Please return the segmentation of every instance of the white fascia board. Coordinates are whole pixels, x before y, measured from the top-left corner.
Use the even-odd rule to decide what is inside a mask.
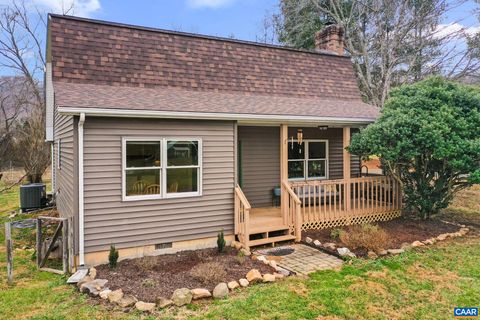
[[[58,113],[66,115],[78,115],[83,113],[87,116],[119,117],[140,118],[158,118],[181,119],[214,120],[231,120],[242,121],[246,123],[262,122],[263,123],[303,123],[346,124],[344,125],[353,124],[359,125],[373,123],[375,118],[357,118],[335,117],[298,116],[294,115],[275,115],[253,114],[223,113],[191,112],[164,111],[148,110],[117,109],[95,108],[65,107],[58,107]]]
[[[46,140],[47,142],[55,140],[54,139],[53,135],[54,131],[54,92],[52,80],[52,67],[50,62],[47,62],[45,70],[45,102],[46,112],[45,116]]]

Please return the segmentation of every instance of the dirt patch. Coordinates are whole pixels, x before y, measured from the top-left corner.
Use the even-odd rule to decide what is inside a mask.
[[[111,270],[108,265],[97,266],[98,273],[97,278],[108,279],[108,287],[113,290],[121,288],[127,294],[132,294],[140,300],[154,303],[156,298],[161,296],[169,298],[176,288],[205,288],[212,291],[219,281],[215,276],[209,277],[198,277],[198,270],[205,264],[221,269],[227,276],[221,281],[226,282],[240,279],[245,277],[247,272],[254,268],[258,269],[262,273],[273,273],[274,269],[257,260],[253,260],[248,257],[240,260],[237,256],[237,251],[229,247],[221,254],[215,249],[207,249],[181,252],[174,254],[146,257],[119,262],[116,268]]]
[[[459,227],[454,225],[445,223],[437,219],[432,219],[426,221],[400,217],[396,219],[384,222],[375,223],[387,233],[388,237],[388,248],[400,248],[403,243],[411,243],[417,240],[422,241],[439,235],[445,233],[449,233],[458,231]],[[346,229],[347,227],[341,228],[333,228],[317,230],[308,230],[302,234],[303,239],[307,237],[318,240],[323,243],[331,242],[341,247],[346,245],[338,238],[338,229]],[[353,251],[353,252],[359,256],[366,256],[366,250],[362,249],[358,249]]]

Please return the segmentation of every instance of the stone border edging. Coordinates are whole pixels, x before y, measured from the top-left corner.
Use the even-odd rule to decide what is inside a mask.
[[[111,290],[107,287],[108,279],[96,279],[97,271],[94,267],[88,269],[88,273],[82,279],[77,282],[70,282],[76,285],[81,293],[85,293],[92,297],[98,297],[113,304],[125,309],[130,308],[128,311],[135,309],[144,312],[152,312],[159,309],[164,309],[171,306],[175,306],[179,307],[190,303],[194,300],[205,299],[223,299],[228,298],[230,292],[258,283],[271,283],[293,274],[290,270],[285,269],[276,265],[276,261],[272,260],[268,260],[265,256],[253,255],[248,251],[243,248],[237,248],[235,240],[231,245],[252,259],[260,261],[274,268],[276,272],[262,274],[256,269],[252,269],[246,274],[245,278],[228,282],[222,282],[216,285],[212,292],[204,288],[187,289],[189,288],[179,288],[174,291],[170,299],[162,297],[157,297],[155,303],[140,301],[133,295],[124,294],[122,289]]]
[[[394,248],[381,250],[380,252],[368,251],[367,257],[371,259],[375,259],[379,256],[394,255],[402,253],[409,249],[433,244],[439,241],[443,241],[449,238],[453,238],[465,236],[470,230],[470,228],[464,225],[449,222],[441,220],[442,222],[458,226],[460,228],[457,232],[445,233],[422,241],[416,240],[411,243],[403,243],[400,248]],[[348,247],[339,247],[334,243],[327,243],[323,244],[317,239],[315,240],[307,236],[302,242],[309,246],[326,253],[337,257],[346,260],[357,257]]]

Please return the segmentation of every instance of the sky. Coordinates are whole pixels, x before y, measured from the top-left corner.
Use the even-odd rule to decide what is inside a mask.
[[[44,10],[60,13],[74,1],[74,15],[104,20],[174,30],[219,36],[232,37],[247,40],[255,40],[261,29],[261,22],[267,12],[271,13],[278,8],[277,0],[28,0]],[[0,0],[0,4],[7,3],[12,0]]]

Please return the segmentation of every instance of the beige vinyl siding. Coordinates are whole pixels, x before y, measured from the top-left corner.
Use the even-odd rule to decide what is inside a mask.
[[[272,189],[280,183],[279,127],[243,126],[238,126],[238,139],[241,143],[241,152],[242,178],[242,189],[253,208],[254,207],[265,207],[272,206]],[[320,130],[317,128],[308,127],[303,129],[304,139],[324,139],[328,140],[328,164],[329,168],[328,179],[343,179],[343,128],[330,128],[326,130]],[[357,177],[359,170],[359,158],[355,156],[351,156],[351,177]],[[290,126],[288,136],[296,138],[298,128]]]
[[[242,126],[238,126],[238,137],[242,149],[241,154],[242,176],[242,189],[246,196],[252,207],[267,207],[272,206],[272,189],[280,183],[280,148],[279,127]]]
[[[234,140],[234,122],[219,121],[198,121],[104,118],[87,117],[84,128],[85,237],[85,252],[91,252],[108,249],[111,244],[115,244],[118,248],[123,248],[195,239],[215,236],[222,229],[228,234],[233,234]],[[172,137],[201,138],[203,146],[202,196],[165,199],[130,201],[122,201],[122,137],[154,138]]]
[[[55,107],[54,124],[54,167],[52,168],[55,181],[56,203],[58,211],[61,217],[69,218],[70,226],[70,234],[69,238],[71,255],[78,252],[78,234],[77,230],[78,226],[78,167],[77,132],[76,128],[77,124],[77,120],[72,116],[67,116],[59,115]],[[57,156],[58,152],[58,141],[61,140],[60,153],[61,166],[58,170]]]

